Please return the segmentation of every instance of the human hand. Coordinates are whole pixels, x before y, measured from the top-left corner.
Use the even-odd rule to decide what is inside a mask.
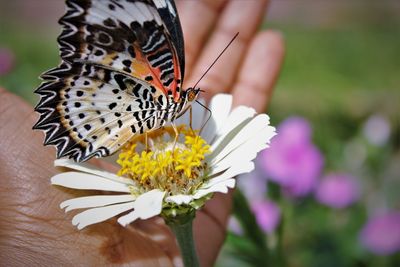
[[[6,266],[22,265],[104,265],[121,264],[137,266],[172,266],[178,263],[179,253],[173,236],[160,218],[136,222],[124,229],[114,220],[91,226],[79,232],[71,225],[70,214],[66,215],[58,206],[62,201],[77,196],[76,191],[62,190],[50,186],[49,178],[57,172],[53,165],[55,153],[53,149],[42,147],[43,135],[38,132],[32,132],[31,128],[36,120],[33,108],[17,97],[3,90],[0,94],[0,195],[1,215],[0,230],[0,260]],[[187,76],[185,80],[186,87],[194,84],[236,32],[240,32],[239,36],[199,85],[208,98],[217,92],[228,92],[233,94],[235,105],[242,104],[254,107],[257,111],[262,112],[271,95],[274,82],[279,72],[283,56],[283,45],[280,35],[273,32],[256,32],[266,10],[267,1],[225,1],[206,0],[202,1],[180,1],[178,5],[186,42]],[[214,263],[225,236],[225,226],[230,210],[231,198],[227,195],[217,194],[197,215],[194,227],[198,253],[202,266],[210,266]],[[103,161],[93,159],[92,163],[109,168]],[[89,192],[78,192],[86,196]]]

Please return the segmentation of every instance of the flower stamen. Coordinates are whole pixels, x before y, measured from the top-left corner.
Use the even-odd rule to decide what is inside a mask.
[[[210,153],[210,147],[205,140],[200,137],[197,132],[189,129],[189,131],[185,125],[174,127],[165,127],[149,133],[144,136],[137,137],[122,148],[117,162],[121,167],[117,175],[125,176],[139,183],[145,192],[155,189],[159,189],[167,192],[172,195],[179,194],[190,194],[204,182],[205,173],[207,169],[204,159],[206,154]],[[140,152],[138,149],[142,145],[147,149]]]

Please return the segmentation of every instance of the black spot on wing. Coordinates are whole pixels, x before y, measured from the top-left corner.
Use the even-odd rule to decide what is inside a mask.
[[[121,74],[116,74],[115,73],[114,78],[116,82],[120,88],[121,90],[125,90],[127,87],[124,81],[124,78],[127,77]]]
[[[108,105],[110,106],[108,106],[110,110],[113,110],[117,105],[118,104],[114,102],[110,104]]]

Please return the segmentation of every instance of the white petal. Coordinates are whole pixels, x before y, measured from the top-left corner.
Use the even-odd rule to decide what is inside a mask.
[[[183,125],[181,124],[187,125],[188,125],[188,124],[190,120],[189,112],[188,109],[185,113],[174,121],[174,124],[178,126],[179,125]],[[170,123],[167,123],[166,126],[170,125]]]
[[[240,130],[233,138],[228,135],[218,148],[214,150],[208,158],[208,160],[212,159],[213,162],[217,162],[226,156],[233,150],[241,145],[250,139],[260,131],[267,127],[269,123],[269,118],[266,114],[262,114],[257,116],[253,119]],[[267,143],[275,134],[274,127],[269,126],[269,133],[266,137]]]
[[[203,184],[202,188],[208,188],[220,182],[234,177],[240,174],[249,172],[253,170],[254,168],[254,163],[252,162],[242,162],[239,164],[233,165],[232,167],[218,175],[210,179],[207,183]]]
[[[194,195],[193,197],[194,199],[198,199],[210,193],[219,192],[223,193],[227,193],[228,192],[228,188],[234,188],[235,184],[235,179],[229,179],[220,182],[208,188],[203,189],[199,189]]]
[[[181,194],[179,195],[175,195],[166,197],[165,200],[167,202],[171,202],[175,203],[179,205],[183,204],[187,204],[194,199],[192,195],[185,195]]]
[[[208,142],[206,143],[210,143],[213,138],[214,138],[218,128],[222,126],[227,119],[232,106],[232,96],[228,94],[218,94],[212,98],[210,105],[211,115],[211,119],[208,121],[201,134],[202,138]]]
[[[98,176],[86,173],[76,172],[66,172],[55,175],[50,179],[52,184],[75,189],[101,190],[120,192],[125,192],[129,193],[130,192],[129,188],[129,184],[125,184],[124,182],[120,182],[108,179],[108,178]]]
[[[198,130],[202,127],[205,120],[206,119],[208,118],[208,110],[206,113],[206,109],[198,103],[193,103],[192,106],[192,125],[193,129]],[[202,99],[197,100],[203,105],[206,106],[205,101],[206,100]]]
[[[125,226],[129,224],[139,218],[142,219],[147,219],[160,214],[162,210],[163,199],[166,193],[159,190],[153,190],[143,194],[138,197],[134,203],[134,210],[126,215],[119,218],[118,221],[121,225]]]
[[[130,194],[126,194],[124,195],[100,195],[81,197],[72,199],[65,201],[60,204],[60,208],[62,209],[66,208],[65,211],[68,212],[68,211],[76,209],[89,208],[105,206],[113,204],[117,204],[130,201],[134,201],[136,199]]]
[[[192,128],[195,130],[199,130],[203,123],[205,114],[205,108],[200,105],[200,104],[196,103],[192,103]],[[174,121],[175,125],[181,125],[183,124],[189,126],[190,122],[190,110],[187,110],[183,115]],[[205,103],[204,99],[200,99],[198,100],[201,104],[205,105]]]
[[[251,108],[244,106],[239,106],[235,108],[234,108],[227,119],[222,127],[222,128],[217,131],[216,137],[212,142],[212,149],[214,150],[224,138],[224,136],[232,131],[241,124],[247,120],[251,119],[256,113],[256,111],[252,108]],[[238,131],[233,131],[236,132]]]
[[[77,163],[69,159],[59,159],[54,161],[54,165],[56,166],[65,167],[72,169],[77,170],[88,173],[104,177],[108,179],[115,180],[119,182],[123,181],[124,182],[128,184],[132,184],[133,186],[133,181],[129,179],[121,177],[109,172],[105,171],[94,166],[88,163]]]
[[[113,217],[117,215],[133,208],[134,206],[134,201],[131,202],[101,207],[90,209],[80,213],[73,217],[72,224],[77,226],[78,229],[81,229],[89,225],[101,222]]]
[[[227,156],[223,158],[218,162],[214,160],[209,164],[213,167],[213,172],[216,173],[224,170],[228,168],[237,164],[240,164],[247,161],[252,161],[256,156],[259,151],[268,147],[267,143],[268,143],[270,139],[269,137],[271,129],[267,128],[270,126],[268,126],[255,134],[253,137],[235,149],[230,152]]]

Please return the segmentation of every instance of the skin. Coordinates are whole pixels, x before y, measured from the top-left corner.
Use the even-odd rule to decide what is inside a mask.
[[[74,212],[66,214],[59,208],[59,203],[67,199],[92,193],[87,191],[81,192],[52,187],[49,178],[58,172],[53,166],[55,152],[53,148],[42,146],[43,134],[38,131],[32,131],[31,127],[37,119],[32,107],[16,96],[0,88],[0,260],[4,266],[54,266],[83,265],[180,266],[179,250],[171,233],[160,218],[136,222],[125,228],[118,225],[115,218],[79,231],[70,223]],[[283,41],[280,34],[270,30],[258,31],[268,5],[267,1],[242,1],[206,0],[202,1],[180,1],[178,5],[186,43],[187,76],[185,80],[186,87],[192,86],[237,31],[240,35],[198,86],[207,92],[202,95],[208,98],[217,93],[226,92],[233,94],[235,105],[243,104],[254,107],[258,112],[263,112],[271,97],[274,84],[278,76],[284,53]],[[197,214],[194,225],[195,238],[199,257],[202,266],[213,266],[224,240],[227,220],[231,210],[231,193],[217,194]],[[102,161],[92,159],[92,163],[110,170],[112,167]]]

